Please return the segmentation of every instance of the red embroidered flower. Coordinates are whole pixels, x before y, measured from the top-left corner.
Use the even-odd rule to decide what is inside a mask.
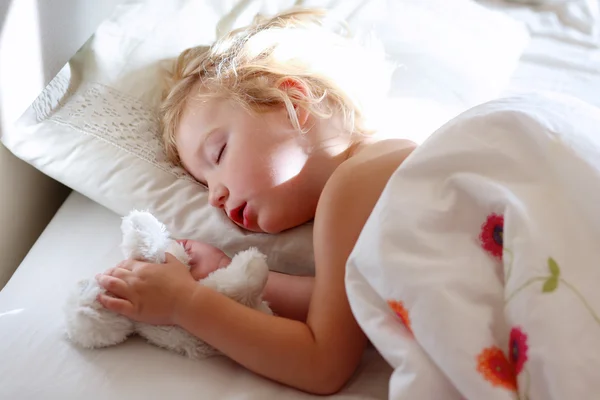
[[[481,232],[479,237],[483,248],[493,256],[502,260],[503,242],[503,230],[504,218],[502,215],[492,214],[487,217],[486,221],[481,228]]]
[[[515,392],[517,388],[517,383],[513,365],[508,361],[501,349],[497,347],[491,347],[483,350],[477,357],[477,371],[488,381],[494,386],[498,387],[502,387]]]
[[[409,317],[408,310],[406,309],[401,301],[388,300],[388,304],[390,307],[396,314],[411,334],[412,334],[411,322]]]
[[[510,359],[515,369],[517,376],[522,370],[524,365],[528,358],[527,355],[528,346],[527,343],[527,336],[519,327],[515,327],[511,329],[510,337],[510,341],[509,345],[510,349]]]

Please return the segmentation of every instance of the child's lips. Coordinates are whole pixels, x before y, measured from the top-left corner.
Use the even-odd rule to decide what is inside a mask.
[[[229,212],[229,218],[237,224],[242,226],[248,229],[250,224],[249,217],[249,211],[248,213],[249,208],[246,203],[244,203],[238,207],[237,207]]]
[[[246,229],[247,228],[249,227],[248,210],[249,208],[246,203],[242,211],[242,215],[243,225]]]
[[[243,224],[243,211],[245,207],[246,203],[244,203],[239,206],[229,211],[228,215],[231,220],[238,224]]]

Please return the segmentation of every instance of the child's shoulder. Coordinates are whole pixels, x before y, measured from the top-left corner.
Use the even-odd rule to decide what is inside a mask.
[[[381,191],[394,171],[398,168],[417,146],[414,142],[403,139],[387,139],[382,140],[366,142],[356,148],[348,159],[337,168],[330,178],[326,186],[327,192],[327,186],[331,186],[333,190],[352,191],[362,188],[362,191],[372,189]]]
[[[358,147],[351,155],[341,166],[340,173],[357,172],[354,170],[367,168],[368,169],[385,167],[396,169],[417,146],[414,142],[406,139],[387,139],[383,140],[375,140],[366,142]]]
[[[325,236],[341,230],[357,233],[361,230],[392,174],[416,147],[416,144],[408,140],[396,139],[367,142],[357,148],[346,161],[339,166],[329,179],[320,197],[315,218],[315,232],[319,231],[326,232]]]

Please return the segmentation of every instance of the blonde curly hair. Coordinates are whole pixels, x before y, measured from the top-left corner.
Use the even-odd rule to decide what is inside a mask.
[[[364,113],[365,101],[386,93],[390,70],[382,63],[382,53],[369,52],[346,35],[339,34],[324,25],[326,11],[314,9],[292,9],[268,19],[257,17],[251,25],[232,31],[209,47],[200,46],[184,50],[176,60],[167,78],[167,86],[160,109],[163,139],[168,159],[178,165],[179,159],[175,139],[178,124],[190,96],[205,100],[211,98],[226,98],[234,101],[250,112],[260,112],[271,106],[284,105],[295,129],[301,130],[295,107],[302,107],[319,118],[329,118],[337,112],[342,116],[347,131],[352,134],[370,134]]]

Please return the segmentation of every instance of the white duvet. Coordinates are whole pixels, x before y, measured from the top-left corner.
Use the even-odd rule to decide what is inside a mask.
[[[593,399],[600,393],[600,263],[600,110],[574,99],[537,95],[498,100],[473,108],[442,127],[409,157],[391,178],[363,232],[348,263],[346,282],[351,305],[363,330],[394,369],[390,384],[390,399]]]

